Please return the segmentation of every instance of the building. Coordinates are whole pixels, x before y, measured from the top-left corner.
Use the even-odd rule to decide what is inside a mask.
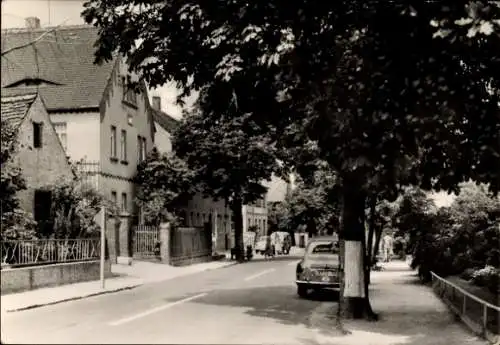
[[[210,223],[212,227],[212,237],[215,251],[222,251],[230,249],[234,242],[234,236],[232,231],[231,212],[229,208],[223,200],[216,201],[210,198],[206,198],[201,193],[197,193],[189,202],[183,211],[186,226],[200,227],[205,225],[206,223]],[[169,153],[173,151],[172,144],[172,134],[180,122],[161,110],[161,99],[157,96],[153,96],[152,100],[153,116],[155,124],[155,145],[160,153]]]
[[[268,229],[268,210],[267,206],[266,197],[265,197],[255,201],[255,202],[248,205],[244,205],[242,210],[243,216],[243,232],[249,231],[251,227],[255,228],[257,237],[267,235]]]
[[[36,18],[28,18],[26,29],[8,29],[2,31],[2,51],[29,44],[25,47],[13,50],[2,56],[2,70],[1,83],[3,95],[31,93],[36,89],[45,105],[56,132],[69,159],[74,162],[80,162],[79,169],[85,174],[92,177],[92,182],[99,192],[113,200],[126,213],[134,213],[138,211],[134,202],[135,187],[133,180],[137,170],[137,164],[146,157],[149,150],[153,147],[154,133],[154,124],[147,91],[143,84],[137,93],[127,86],[127,65],[121,57],[116,55],[109,61],[99,65],[94,64],[94,43],[98,37],[96,28],[85,25],[50,28],[41,28]]]
[[[35,93],[8,97],[1,95],[1,111],[2,123],[7,122],[16,132],[16,149],[11,161],[22,170],[22,175],[25,180],[27,189],[18,192],[20,206],[26,211],[32,213],[36,221],[42,222],[50,217],[51,203],[51,188],[59,183],[71,181],[75,176],[67,159],[63,148],[50,119],[40,95]]]

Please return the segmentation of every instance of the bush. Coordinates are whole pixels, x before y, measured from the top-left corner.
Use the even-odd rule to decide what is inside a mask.
[[[471,268],[467,268],[460,274],[460,278],[468,281],[472,279],[473,275],[476,271],[475,269]]]
[[[35,222],[31,213],[26,212],[19,207],[11,212],[6,212],[2,213],[1,218],[1,222],[2,226],[0,239],[3,241],[16,240],[30,240],[36,238],[36,231],[35,231],[37,223]]]
[[[467,255],[468,254],[460,253],[453,258],[451,270],[451,274],[456,274],[462,272],[463,272],[467,269],[470,268],[471,262],[471,258]]]
[[[472,275],[472,282],[478,286],[487,287],[492,293],[497,294],[499,290],[500,276],[500,269],[496,269],[495,267],[491,266],[487,266],[482,269],[475,271]]]
[[[86,238],[98,236],[100,228],[98,224],[94,221],[94,218],[102,206],[106,206],[107,212],[112,215],[117,214],[117,206],[93,189],[77,180],[69,182],[62,182],[50,187],[52,194],[51,218],[48,221],[50,226],[46,228],[38,228],[40,237],[61,239],[68,238]]]

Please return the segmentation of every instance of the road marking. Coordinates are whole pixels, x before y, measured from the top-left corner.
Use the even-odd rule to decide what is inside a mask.
[[[275,271],[275,268],[271,268],[263,271],[257,274],[247,277],[243,280],[248,281],[249,281],[254,279],[271,272]]]
[[[151,309],[135,315],[125,318],[109,323],[110,326],[116,326],[135,320],[149,315],[158,312],[172,307],[189,301],[200,298],[207,295],[207,293],[202,293],[197,295],[186,298],[181,300],[166,304],[162,306]]]

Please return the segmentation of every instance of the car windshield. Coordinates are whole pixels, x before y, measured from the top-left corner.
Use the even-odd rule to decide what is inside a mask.
[[[339,253],[338,242],[334,241],[319,241],[317,242],[311,243],[308,249],[307,254],[310,255],[328,255],[337,254]]]

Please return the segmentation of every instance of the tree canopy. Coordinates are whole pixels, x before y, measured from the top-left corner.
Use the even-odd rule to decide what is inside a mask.
[[[410,182],[429,188],[455,189],[457,183],[469,178],[490,183],[491,189],[498,190],[500,170],[498,100],[498,80],[494,72],[500,70],[498,17],[500,9],[495,2],[460,2],[449,3],[416,1],[410,4],[356,1],[283,3],[273,1],[251,6],[238,0],[224,1],[121,1],[89,0],[83,15],[86,21],[100,27],[100,38],[97,44],[97,61],[110,59],[115,49],[127,55],[133,68],[153,87],[174,79],[185,95],[192,91],[204,89],[207,95],[199,104],[205,113],[218,117],[237,107],[237,114],[248,114],[261,126],[271,124],[279,129],[273,133],[279,135],[288,127],[299,124],[319,146],[323,156],[348,182],[367,188],[373,185],[392,190]],[[496,91],[488,94],[489,87]]]
[[[500,252],[497,247],[500,236],[500,200],[487,192],[487,187],[469,182],[460,185],[460,192],[449,207],[435,208],[431,199],[418,189],[408,189],[400,202],[398,214],[396,215],[399,234],[408,238],[409,245],[408,250],[414,257],[412,265],[420,268],[422,277],[429,279],[429,271],[442,275],[458,274],[467,269],[478,269],[488,265],[500,268]]]
[[[162,221],[179,222],[181,216],[179,212],[196,190],[195,179],[194,172],[189,168],[185,162],[173,154],[162,154],[155,147],[144,161],[139,164],[136,178],[136,182],[138,186],[136,198],[138,206],[142,208],[142,212],[146,222],[157,225]]]

